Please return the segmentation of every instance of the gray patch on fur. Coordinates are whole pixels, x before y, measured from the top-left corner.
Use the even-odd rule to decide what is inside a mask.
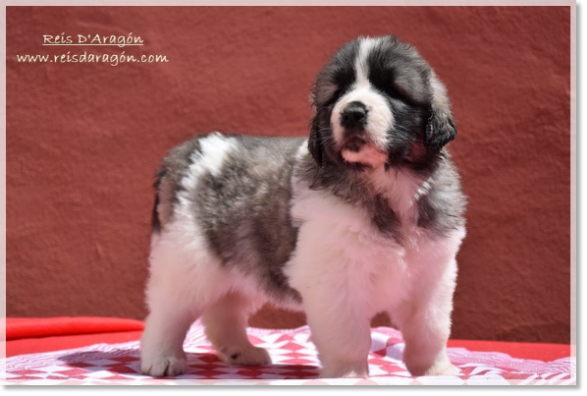
[[[196,136],[173,148],[163,160],[161,165],[156,174],[155,188],[156,192],[155,203],[152,222],[154,231],[158,232],[171,220],[173,213],[173,205],[178,202],[178,192],[182,190],[181,181],[186,175],[188,169],[192,162],[192,154],[201,152],[199,140],[202,136]]]
[[[431,184],[429,191],[418,200],[418,226],[430,230],[435,234],[441,236],[445,236],[450,232],[459,228],[464,227],[465,223],[464,213],[466,208],[467,200],[461,189],[458,172],[454,166],[447,151],[444,150],[437,167],[433,173],[430,180]]]
[[[288,285],[283,269],[296,246],[297,232],[290,215],[290,202],[292,194],[290,181],[296,154],[304,139],[288,138],[263,138],[239,136],[231,136],[236,143],[236,149],[228,153],[218,175],[206,174],[199,179],[197,191],[192,198],[197,220],[204,231],[213,250],[226,266],[235,266],[257,279],[267,294],[274,299],[286,301],[292,299],[297,302],[302,301],[299,293]]]

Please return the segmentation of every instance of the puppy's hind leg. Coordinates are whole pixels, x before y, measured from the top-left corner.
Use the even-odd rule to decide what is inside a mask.
[[[168,304],[159,304],[151,306],[151,312],[147,318],[144,332],[141,339],[141,372],[157,377],[164,376],[174,376],[183,374],[186,370],[186,356],[183,350],[183,342],[190,325],[198,317],[198,312],[185,305],[174,302]]]
[[[147,301],[150,311],[141,340],[141,372],[154,376],[176,376],[184,373],[186,369],[186,356],[183,350],[183,343],[190,325],[204,312],[205,308],[218,299],[227,283],[226,277],[218,264],[201,249],[198,256],[175,238],[165,234],[154,241],[150,258],[151,272],[147,288]]]
[[[267,365],[271,363],[270,357],[264,349],[255,347],[251,344],[247,336],[246,331],[249,316],[260,308],[264,300],[260,298],[254,298],[248,297],[238,292],[229,292],[205,312],[202,319],[206,329],[206,335],[213,345],[220,359],[228,364],[237,365]]]

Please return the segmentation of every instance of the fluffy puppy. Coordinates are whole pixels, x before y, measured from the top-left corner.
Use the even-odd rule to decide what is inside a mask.
[[[150,312],[141,342],[141,370],[153,376],[172,376],[184,373],[187,359],[182,347],[186,332],[193,321],[201,316],[208,337],[222,360],[234,365],[267,365],[271,359],[265,350],[252,346],[246,335],[247,318],[267,301],[282,307],[305,312],[320,359],[322,377],[367,376],[371,317],[382,311],[388,312],[405,338],[404,362],[412,375],[444,375],[456,372],[446,356],[446,343],[450,332],[453,295],[457,273],[456,255],[465,233],[465,201],[456,171],[444,146],[457,136],[445,88],[415,48],[392,37],[360,38],[341,47],[318,75],[313,88],[314,115],[309,138],[266,138],[216,134],[195,137],[170,151],[157,175],[149,280],[146,292]]]

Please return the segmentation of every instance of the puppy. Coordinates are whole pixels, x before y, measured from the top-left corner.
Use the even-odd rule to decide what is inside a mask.
[[[371,346],[370,319],[379,312],[387,311],[405,338],[404,362],[413,375],[444,375],[456,373],[446,354],[457,271],[456,255],[465,233],[465,200],[456,170],[444,146],[457,136],[445,88],[415,48],[392,37],[360,38],[341,47],[318,75],[311,93],[315,114],[311,122],[309,138],[265,138],[215,133],[193,138],[170,151],[157,174],[149,279],[146,294],[150,311],[141,341],[141,370],[151,376],[174,376],[186,372],[186,356],[181,346],[192,321],[201,317],[208,337],[223,362],[236,365],[267,365],[272,361],[265,350],[252,346],[246,335],[247,319],[267,301],[284,308],[304,311],[320,358],[322,377],[368,376],[368,354]]]

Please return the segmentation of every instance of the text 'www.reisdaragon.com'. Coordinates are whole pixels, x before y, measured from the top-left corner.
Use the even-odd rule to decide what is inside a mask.
[[[143,54],[138,56],[127,54],[124,51],[119,54],[96,54],[83,51],[82,53],[74,54],[69,51],[64,54],[28,55],[16,55],[17,63],[55,63],[59,64],[74,63],[99,63],[108,64],[112,66],[118,66],[122,64],[137,63],[165,63],[169,62],[166,55],[151,55]]]

